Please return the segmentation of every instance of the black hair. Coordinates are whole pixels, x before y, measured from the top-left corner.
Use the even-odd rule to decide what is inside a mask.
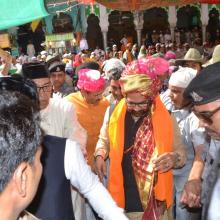
[[[18,91],[6,90],[2,90],[0,93],[0,154],[0,193],[5,189],[17,167],[23,162],[32,163],[37,150],[41,142],[42,138],[42,132],[40,127],[39,104],[36,99],[32,99],[23,93]]]

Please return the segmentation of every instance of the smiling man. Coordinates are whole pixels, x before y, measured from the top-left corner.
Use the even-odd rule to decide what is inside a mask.
[[[172,74],[169,81],[170,99],[171,97],[172,107],[171,114],[175,117],[179,126],[184,143],[187,153],[187,159],[186,164],[182,169],[173,169],[174,179],[175,199],[176,203],[174,207],[176,215],[176,219],[181,220],[193,220],[200,219],[200,210],[193,210],[193,211],[183,207],[180,200],[184,187],[192,187],[192,183],[195,183],[195,174],[193,174],[194,170],[200,175],[202,171],[201,167],[202,162],[201,155],[204,150],[205,136],[204,128],[199,128],[199,120],[191,110],[191,106],[189,100],[185,99],[183,95],[186,88],[192,80],[196,77],[197,71],[191,68],[182,67]],[[191,204],[198,203],[200,197],[200,193],[198,191],[197,196],[190,198]],[[196,183],[199,185],[202,183],[198,180]]]
[[[79,78],[77,85],[80,91],[76,93],[73,93],[66,97],[67,100],[74,104],[79,122],[82,126],[87,132],[88,136],[88,140],[87,142],[86,149],[88,153],[88,162],[91,167],[93,164],[93,155],[98,138],[99,133],[103,120],[105,112],[109,104],[108,100],[102,95],[105,87],[105,81],[98,70],[86,69],[82,69],[78,72]]]
[[[41,122],[41,126],[45,133],[45,134],[59,137],[68,138],[76,141],[80,143],[83,151],[84,155],[87,154],[85,148],[87,135],[84,129],[80,125],[77,119],[74,107],[72,104],[62,99],[52,98],[53,86],[50,80],[48,70],[46,64],[42,62],[37,63],[27,63],[22,66],[23,74],[25,78],[30,78],[36,83],[39,96],[40,106]],[[74,206],[74,213],[76,218],[81,219],[82,213],[83,208],[80,204],[80,198],[79,194],[72,190],[72,198]]]
[[[124,215],[122,210],[118,208],[110,196],[107,191],[99,181],[95,174],[91,170],[83,156],[80,144],[76,142],[76,140],[80,141],[80,125],[78,128],[74,109],[71,103],[61,99],[50,100],[50,96],[52,91],[52,86],[49,81],[47,69],[45,69],[44,63],[34,63],[25,65],[22,72],[26,78],[31,78],[35,81],[40,97],[40,103],[43,99],[45,101],[41,107],[41,124],[46,134],[51,134],[44,137],[42,158],[43,170],[43,177],[40,183],[37,195],[29,208],[29,210],[41,219],[48,220],[52,219],[55,220],[67,220],[80,219],[81,214],[83,214],[83,209],[77,196],[72,197],[74,203],[74,207],[72,207],[71,198],[70,183],[84,196],[85,196],[101,218],[106,219],[127,219]],[[70,136],[71,140],[63,138]],[[68,115],[68,121],[64,121]],[[53,101],[53,105],[51,107],[51,101]],[[61,104],[62,100],[65,104]],[[54,135],[60,136],[56,138]],[[83,141],[87,141],[85,137]],[[75,134],[78,137],[74,138]]]
[[[79,79],[77,85],[80,91],[76,93],[72,93],[65,98],[75,106],[77,117],[79,121],[82,126],[87,132],[88,136],[88,140],[86,144],[86,149],[88,157],[88,163],[92,168],[93,164],[93,155],[98,138],[99,133],[103,120],[105,112],[109,104],[106,98],[102,96],[105,86],[105,81],[98,70],[90,69],[89,68],[79,70],[78,75]],[[86,219],[90,220],[95,219],[94,215],[90,208],[86,202]]]
[[[110,105],[106,110],[102,126],[100,132],[98,141],[96,145],[96,149],[94,154],[95,160],[95,166],[96,172],[99,176],[102,181],[104,180],[103,184],[105,184],[105,180],[108,181],[108,171],[107,173],[109,163],[108,156],[109,150],[108,131],[108,127],[109,121],[111,114],[116,106],[120,101],[123,97],[121,90],[120,82],[119,82],[122,73],[125,68],[125,66],[123,62],[118,59],[114,58],[113,58],[109,60],[108,60],[105,65],[104,67],[105,75],[108,80],[110,84],[109,86],[109,90],[110,94],[107,97],[110,103]]]
[[[220,74],[220,61],[214,64],[209,66],[202,70],[200,74],[194,78],[187,88],[184,93],[185,97],[192,101],[193,105],[194,105],[193,110],[194,112],[200,120],[200,126],[204,127],[207,132],[211,137],[211,139],[208,150],[207,154],[204,159],[205,163],[205,168],[203,174],[203,186],[202,190],[203,213],[203,219],[207,219],[207,212],[210,201],[211,193],[212,192],[216,176],[218,175],[219,169],[219,161],[220,139]],[[218,177],[213,193],[213,197],[208,215],[208,219],[219,219],[219,197],[220,199],[219,190],[220,180]],[[192,188],[187,190],[194,195],[195,193]]]

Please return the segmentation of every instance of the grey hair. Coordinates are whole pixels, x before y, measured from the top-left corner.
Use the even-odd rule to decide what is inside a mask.
[[[4,190],[14,173],[17,167],[23,162],[32,163],[37,150],[42,140],[42,132],[40,128],[40,124],[39,107],[36,101],[34,101],[19,92],[3,90],[0,94],[0,156],[0,193]]]
[[[111,58],[110,60],[106,61],[106,63],[103,70],[104,70],[106,78],[109,80],[119,80],[123,71],[125,68],[126,67],[124,63],[120,60],[116,58]]]

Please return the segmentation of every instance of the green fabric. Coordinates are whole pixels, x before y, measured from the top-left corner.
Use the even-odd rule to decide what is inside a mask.
[[[67,33],[63,34],[58,34],[46,35],[46,41],[63,41],[72,40],[73,38],[73,33]]]
[[[1,0],[0,3],[0,30],[8,29],[9,28],[15,26],[21,25],[32,21],[49,15],[45,8],[44,1],[45,0]]]

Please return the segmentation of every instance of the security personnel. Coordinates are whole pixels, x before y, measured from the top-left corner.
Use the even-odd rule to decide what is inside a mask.
[[[219,179],[216,180],[216,177],[219,172],[219,166],[218,162],[220,158],[219,156],[220,146],[220,61],[214,64],[207,67],[201,71],[201,74],[197,75],[191,82],[185,91],[184,96],[193,102],[193,110],[194,112],[200,120],[200,126],[204,127],[207,133],[211,138],[207,153],[204,157],[204,163],[200,166],[204,166],[203,177],[202,199],[203,207],[203,219],[219,219],[219,210],[215,208],[220,202],[220,196],[215,196],[219,194],[219,190],[216,190],[219,186]],[[187,189],[188,195],[191,193],[196,195],[198,193],[195,189],[198,189],[199,185],[195,185],[194,189]],[[211,195],[214,191],[213,196],[216,200],[210,204],[210,209],[208,210]],[[213,184],[215,181],[216,185],[213,192]],[[198,205],[198,201],[195,201],[194,205]],[[188,204],[187,198],[184,202]]]

